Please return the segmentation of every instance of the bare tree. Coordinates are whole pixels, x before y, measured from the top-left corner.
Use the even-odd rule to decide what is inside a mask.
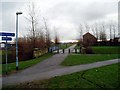
[[[86,32],[89,32],[90,28],[90,27],[87,23],[85,24]]]
[[[47,21],[43,16],[43,20],[45,32],[45,39],[47,48],[51,46],[51,41],[50,32]]]
[[[91,29],[93,33],[93,36],[94,34],[97,39],[99,38],[99,37],[98,33],[99,35],[99,31],[97,23],[95,23],[91,28]]]
[[[112,20],[111,20],[109,24],[110,28],[109,26],[110,32],[110,39],[111,39],[115,38],[118,31],[117,30],[117,22]]]
[[[113,27],[114,39],[116,37],[117,29],[117,22],[114,22]]]
[[[37,36],[36,39],[36,47],[40,49],[40,50],[44,50],[46,48],[45,35],[43,31],[41,30],[40,29],[36,35]]]
[[[93,33],[93,35],[96,35],[95,31],[95,27],[94,24],[91,28],[91,29]]]
[[[110,39],[112,39],[112,25],[110,23]]]
[[[34,3],[32,2],[33,3],[29,3],[27,6],[27,10],[26,8],[27,12],[27,16],[25,17],[30,24],[28,28],[30,32],[30,37],[32,38],[30,38],[32,42],[33,50],[35,48],[36,36],[37,27],[38,23],[38,12],[37,14],[38,10],[36,12],[36,8]]]
[[[100,34],[99,32],[100,37],[99,35],[101,41],[106,41],[107,37],[107,36],[105,32],[105,25],[103,23],[101,26]]]
[[[79,35],[79,39],[82,39],[83,35],[83,25],[81,24],[80,23],[78,31]]]
[[[111,40],[113,37],[113,20],[110,20],[110,23],[108,23],[109,28],[110,36],[109,36]]]
[[[61,42],[58,41],[60,41],[58,33],[56,28],[54,26],[55,38],[54,39],[55,45],[57,45]]]
[[[98,35],[99,31],[97,26],[96,25],[95,30],[96,37],[98,40]]]
[[[34,58],[33,57],[33,48],[30,48],[31,44],[31,41],[29,37],[22,37],[18,39],[19,53],[18,51],[19,60],[26,60]]]
[[[104,32],[100,31],[100,40],[102,41],[106,41],[106,34]]]

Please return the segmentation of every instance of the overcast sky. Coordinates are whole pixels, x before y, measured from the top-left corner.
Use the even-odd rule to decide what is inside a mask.
[[[54,32],[53,28],[55,27],[59,34],[61,38],[61,40],[68,40],[77,38],[77,30],[80,23],[86,23],[90,24],[94,22],[105,21],[113,20],[117,21],[118,19],[118,1],[120,0],[36,0],[36,5],[41,16],[43,16],[47,18],[49,26],[51,29],[52,34],[54,34]],[[26,12],[25,8],[28,3],[28,1],[32,1],[30,0],[21,0],[21,2],[17,0],[5,0],[3,1],[5,2],[1,1],[0,6],[0,28],[2,31],[9,32],[15,32],[15,26],[16,14],[14,14],[18,11],[22,11],[23,13],[23,14],[19,16],[19,36],[25,36],[28,32],[29,31],[25,28],[27,27],[25,17]]]

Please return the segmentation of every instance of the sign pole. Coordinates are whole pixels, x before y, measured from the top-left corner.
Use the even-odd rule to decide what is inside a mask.
[[[6,63],[5,63],[6,75],[8,72],[8,66],[7,68],[8,60],[8,52],[7,47],[8,49],[7,44],[8,46],[7,41],[11,41],[13,39],[11,37],[7,37],[7,36],[11,36],[14,37],[15,35],[15,33],[10,33],[4,32],[0,32],[0,36],[2,36],[2,40],[6,41],[5,44],[6,45],[5,48],[6,53],[5,57]]]
[[[6,75],[7,73],[7,40],[6,41]],[[7,36],[5,37],[7,38]]]
[[[16,14],[16,69],[18,72],[18,14]]]
[[[18,72],[18,15],[22,14],[22,12],[16,12],[16,69]]]

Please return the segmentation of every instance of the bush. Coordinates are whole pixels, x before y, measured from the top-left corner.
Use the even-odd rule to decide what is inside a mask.
[[[15,61],[16,59],[16,54],[15,47],[13,45],[12,47],[8,47],[7,52],[7,62],[10,63]],[[6,51],[4,47],[1,52],[2,52],[1,57],[2,55],[2,61],[1,59],[2,63],[6,63]]]
[[[86,50],[86,54],[94,54],[94,53],[91,47],[86,47],[85,52]]]

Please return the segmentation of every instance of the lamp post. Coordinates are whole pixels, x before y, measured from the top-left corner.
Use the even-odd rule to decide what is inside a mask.
[[[16,12],[16,69],[18,72],[18,15],[21,15],[23,13],[21,12]]]

